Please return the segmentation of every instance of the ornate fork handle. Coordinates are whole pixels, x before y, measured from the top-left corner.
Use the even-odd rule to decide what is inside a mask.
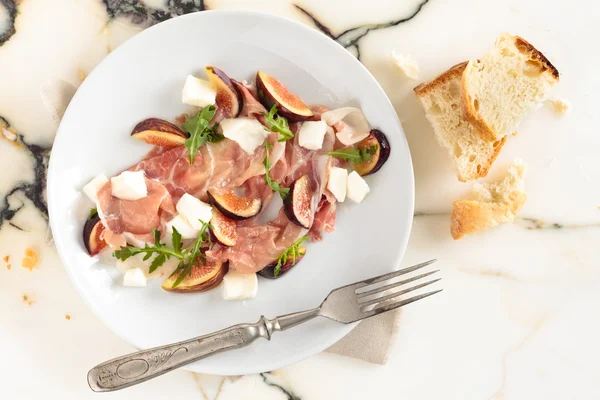
[[[185,365],[223,351],[244,347],[250,344],[260,337],[270,340],[273,332],[287,329],[309,320],[317,316],[319,311],[317,309],[291,314],[269,320],[262,316],[256,324],[238,324],[217,332],[185,341],[146,350],[116,358],[96,366],[88,372],[88,382],[91,389],[97,392],[111,391],[121,389],[148,380]]]

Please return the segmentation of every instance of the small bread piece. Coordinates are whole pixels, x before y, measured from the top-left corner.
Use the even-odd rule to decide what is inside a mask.
[[[498,38],[494,47],[481,60],[471,60],[466,67],[462,77],[461,106],[463,115],[477,130],[483,139],[494,142],[515,131],[521,119],[545,100],[550,90],[559,80],[559,72],[543,54],[522,38],[505,33]]]
[[[472,234],[485,229],[493,227],[501,223],[512,222],[526,200],[526,195],[524,191],[524,177],[525,167],[521,161],[516,161],[509,169],[506,177],[500,182],[485,184],[475,183],[472,194],[469,199],[460,200],[453,203],[453,209],[451,217],[451,234],[456,241],[466,234]]]
[[[495,142],[489,142],[481,137],[472,125],[462,117],[460,105],[460,89],[462,74],[468,62],[464,62],[454,66],[431,81],[420,85],[414,88],[415,93],[421,102],[427,117],[434,130],[435,135],[440,145],[446,148],[454,163],[458,179],[463,182],[486,176],[492,164],[497,157],[507,137]]]

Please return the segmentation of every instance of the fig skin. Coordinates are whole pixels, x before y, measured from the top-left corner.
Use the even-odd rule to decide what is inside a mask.
[[[284,211],[289,220],[302,228],[309,229],[312,224],[311,211],[311,203],[312,193],[310,180],[307,175],[303,175],[292,183],[290,187],[290,191],[284,200]]]
[[[362,176],[373,174],[380,170],[390,156],[391,148],[388,140],[384,133],[376,129],[372,129],[367,137],[357,144],[355,148],[362,149],[376,145],[378,146],[377,151],[373,154],[369,160],[362,163],[355,163],[354,168],[357,173]]]
[[[233,220],[244,220],[255,216],[262,210],[262,200],[259,198],[237,197],[232,189],[231,191],[224,193],[208,192],[209,202],[226,217]]]
[[[87,220],[84,226],[83,231],[83,241],[86,248],[90,256],[95,256],[103,249],[108,245],[101,237],[103,232],[105,228],[101,221],[99,216],[97,214]]]
[[[231,79],[221,70],[213,66],[207,66],[206,70],[209,80],[216,88],[217,92],[215,101],[218,108],[224,110],[224,115],[229,118],[236,117],[239,115],[242,109],[242,96],[236,88]]]
[[[259,70],[256,76],[256,82],[259,99],[264,106],[269,110],[276,103],[278,115],[286,118],[291,122],[297,122],[307,120],[315,115],[306,104],[296,95],[291,92],[275,78]]]
[[[156,118],[148,118],[138,123],[134,128],[131,134],[135,139],[140,140],[152,145],[169,148],[179,146],[184,144],[188,136],[184,131],[177,126],[167,121]]]
[[[285,264],[281,266],[279,274],[275,277],[274,273],[277,263],[276,261],[268,265],[257,273],[261,276],[268,279],[276,279],[280,277],[286,273],[295,266],[302,260],[306,253],[306,248],[301,246],[298,250],[300,254],[295,260],[294,264],[292,259],[288,259],[288,260]]]
[[[235,246],[238,236],[237,225],[235,221],[230,219],[226,217],[217,209],[213,207],[213,214],[210,222],[212,227],[211,233],[214,239],[221,244],[228,247]]]
[[[177,279],[178,275],[174,275],[168,278],[163,282],[162,287],[165,290],[170,292],[179,293],[206,292],[219,286],[229,269],[228,263],[208,263],[204,265],[199,261],[199,265],[194,267],[192,273],[181,282],[176,288],[171,288]]]

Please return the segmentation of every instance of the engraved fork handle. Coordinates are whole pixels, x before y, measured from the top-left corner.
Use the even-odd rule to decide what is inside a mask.
[[[270,340],[274,331],[282,331],[307,321],[319,315],[319,308],[311,310],[289,314],[269,320],[262,316],[256,324],[238,324],[217,332],[185,341],[141,351],[113,359],[98,365],[88,372],[88,383],[91,389],[96,392],[102,392],[118,390],[143,382],[198,360],[223,351],[244,347],[250,344],[260,337]]]

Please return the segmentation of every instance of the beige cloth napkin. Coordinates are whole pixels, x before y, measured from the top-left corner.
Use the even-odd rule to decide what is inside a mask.
[[[346,336],[324,351],[354,358],[377,364],[385,364],[392,349],[398,333],[399,311],[394,311],[371,318],[362,322]],[[54,79],[41,84],[40,93],[43,102],[58,126],[61,119],[71,99],[76,91],[76,87],[63,79]]]

